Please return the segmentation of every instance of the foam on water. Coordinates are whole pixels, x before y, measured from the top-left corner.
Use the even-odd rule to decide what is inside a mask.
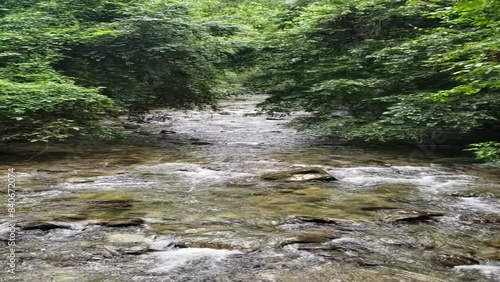
[[[357,187],[368,187],[386,184],[392,184],[413,185],[427,192],[433,192],[437,193],[447,191],[454,190],[458,187],[464,187],[472,183],[473,177],[466,175],[448,173],[428,167],[404,166],[380,167],[371,166],[373,167],[358,167],[338,168],[332,169],[328,171],[343,183]]]
[[[67,190],[89,189],[89,188],[101,190],[118,190],[140,188],[144,188],[148,186],[152,186],[154,182],[123,175],[118,175],[114,176],[104,176],[94,177],[88,178],[88,181],[76,182],[65,182],[54,186],[54,189]]]
[[[194,186],[202,184],[207,185],[219,184],[232,179],[250,176],[253,174],[221,170],[213,170],[201,167],[201,165],[185,163],[164,163],[159,165],[149,166],[142,166],[137,168],[136,171],[151,173],[176,176],[178,180],[182,180]]]
[[[494,201],[490,199],[471,197],[460,197],[460,202],[455,205],[457,208],[466,209],[474,211],[494,213],[496,214],[500,214],[500,203]]]
[[[194,261],[200,261],[209,262],[209,265],[222,260],[230,255],[241,254],[241,251],[231,250],[221,250],[205,248],[187,248],[183,249],[178,249],[166,251],[158,252],[154,253],[158,262],[159,266],[148,271],[148,273],[167,273],[172,270],[179,267],[184,266]]]
[[[456,266],[455,269],[460,270],[474,270],[478,271],[485,276],[494,279],[500,279],[500,266],[496,265],[463,265],[461,266]]]

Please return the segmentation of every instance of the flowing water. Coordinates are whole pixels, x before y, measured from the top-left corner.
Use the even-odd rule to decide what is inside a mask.
[[[254,96],[222,102],[220,111],[158,112],[165,116],[133,130],[143,143],[139,145],[104,145],[87,140],[73,146],[61,145],[46,148],[19,144],[4,148],[1,169],[16,168],[17,267],[15,275],[1,273],[0,281],[302,281],[500,281],[500,190],[498,170],[478,165],[464,164],[464,160],[435,154],[426,159],[414,160],[415,151],[362,149],[328,144],[286,127],[287,120],[255,115],[255,105],[265,97]],[[337,181],[298,181],[262,180],[263,174],[305,167],[319,167],[335,177]],[[6,209],[1,209],[0,244],[6,245],[9,231]],[[0,201],[8,203],[5,191],[0,194]],[[9,249],[2,247],[1,256],[7,258]]]

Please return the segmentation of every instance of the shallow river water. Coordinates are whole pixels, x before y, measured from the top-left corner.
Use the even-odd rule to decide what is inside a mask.
[[[74,145],[40,146],[15,144],[2,148],[0,168],[5,172],[13,166],[16,170],[16,257],[16,275],[1,271],[0,281],[284,281],[500,281],[500,178],[498,170],[441,154],[431,154],[425,159],[415,158],[417,150],[389,150],[363,149],[334,145],[286,127],[288,120],[257,116],[255,107],[264,97],[253,96],[221,102],[219,111],[159,112],[163,117],[129,130],[143,142],[137,145],[104,145],[87,140]],[[264,180],[261,175],[310,167],[320,168],[335,177],[337,181],[300,181]],[[5,258],[3,268],[7,269],[9,222],[7,210],[1,209],[0,229],[1,256]],[[8,194],[1,191],[0,201],[7,204]]]

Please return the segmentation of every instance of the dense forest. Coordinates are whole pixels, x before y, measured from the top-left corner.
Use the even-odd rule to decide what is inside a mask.
[[[270,96],[261,107],[263,113],[281,114],[293,111],[305,111],[311,114],[294,122],[296,127],[343,139],[382,143],[423,143],[438,139],[467,146],[483,161],[494,162],[500,159],[500,16],[500,2],[496,0],[307,0],[286,1],[214,0],[207,1],[141,0],[5,0],[0,3],[0,136],[2,141],[47,141],[64,139],[74,135],[91,134],[112,138],[117,133],[99,124],[100,119],[126,114],[136,116],[156,107],[187,109],[216,105],[218,99],[232,95],[263,93]]]

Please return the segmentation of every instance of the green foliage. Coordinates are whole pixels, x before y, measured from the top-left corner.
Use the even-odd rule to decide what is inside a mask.
[[[263,49],[268,47],[267,38],[277,31],[277,19],[285,9],[285,0],[241,0],[237,1],[221,0],[212,0],[206,1],[190,0],[181,2],[190,4],[192,12],[192,18],[197,22],[208,27],[208,31],[219,45],[221,63],[220,67],[224,70],[225,75],[220,78],[218,88],[223,94],[234,95],[251,93],[252,89],[249,89],[242,84],[258,67],[256,61]]]
[[[498,165],[500,165],[500,143],[496,142],[482,142],[484,143],[480,143],[470,144],[471,148],[465,151],[469,151],[473,152],[477,159],[482,160],[486,162],[494,163]]]
[[[256,89],[272,95],[262,106],[264,111],[273,112],[305,110],[313,115],[296,121],[299,127],[350,139],[387,142],[422,142],[431,137],[439,129],[456,136],[490,130],[500,125],[499,72],[500,2],[493,0],[455,1],[439,0],[433,1],[361,0],[353,1],[341,0],[335,1],[324,0],[320,1],[298,1],[287,10],[278,24],[280,29],[267,39],[268,46],[261,55],[260,69],[247,83]]]
[[[85,129],[85,133],[83,134],[87,134],[92,137],[105,142],[111,142],[115,143],[126,139],[126,136],[121,132],[115,129],[110,128],[97,124],[89,124]]]
[[[61,75],[52,67],[52,63],[60,57],[59,52],[75,31],[74,24],[70,17],[62,16],[56,17],[40,9],[35,8],[37,1],[23,9],[16,5],[10,6],[9,12],[0,19],[0,135],[2,140],[21,139],[27,139],[33,141],[47,141],[51,139],[63,139],[77,132],[90,121],[98,119],[103,116],[113,113],[115,109],[111,100],[99,94],[99,89],[76,86],[72,79]]]
[[[128,109],[131,115],[141,115],[152,107],[191,108],[213,105],[219,97],[251,92],[267,93],[271,96],[262,106],[263,111],[278,113],[298,110],[312,113],[294,122],[298,127],[349,139],[359,139],[374,142],[423,142],[440,130],[457,137],[467,136],[474,142],[491,141],[496,138],[484,140],[485,132],[495,132],[500,126],[500,12],[500,2],[496,0],[298,0],[294,1],[248,0],[187,0],[35,0],[17,1],[7,0],[0,3],[0,138],[13,139],[47,140],[92,132],[105,139],[120,137],[113,132],[95,125],[99,119],[117,113],[119,107]],[[487,151],[485,144],[472,149]]]
[[[114,134],[102,130],[94,130],[93,124],[100,118],[117,113],[117,106],[126,107],[133,113],[141,113],[152,107],[190,108],[214,103],[223,91],[217,91],[223,73],[222,46],[209,32],[210,26],[194,21],[187,5],[170,1],[94,0],[76,0],[64,1],[34,0],[30,1],[3,1],[0,5],[0,111],[1,124],[0,135],[1,140],[26,139],[34,141],[47,141],[51,139],[62,139],[76,133],[94,132],[107,138]]]
[[[105,87],[104,94],[118,101],[132,110],[143,109],[153,106],[179,107],[186,108],[214,103],[217,93],[211,90],[220,71],[216,68],[218,62],[216,45],[201,25],[189,22],[188,13],[185,6],[164,1],[156,1],[151,3],[132,5],[123,11],[123,18],[103,26],[105,30],[95,31],[89,36],[79,38],[71,44],[69,50],[64,52],[65,58],[56,65],[66,74],[77,78],[77,82],[84,85]]]

